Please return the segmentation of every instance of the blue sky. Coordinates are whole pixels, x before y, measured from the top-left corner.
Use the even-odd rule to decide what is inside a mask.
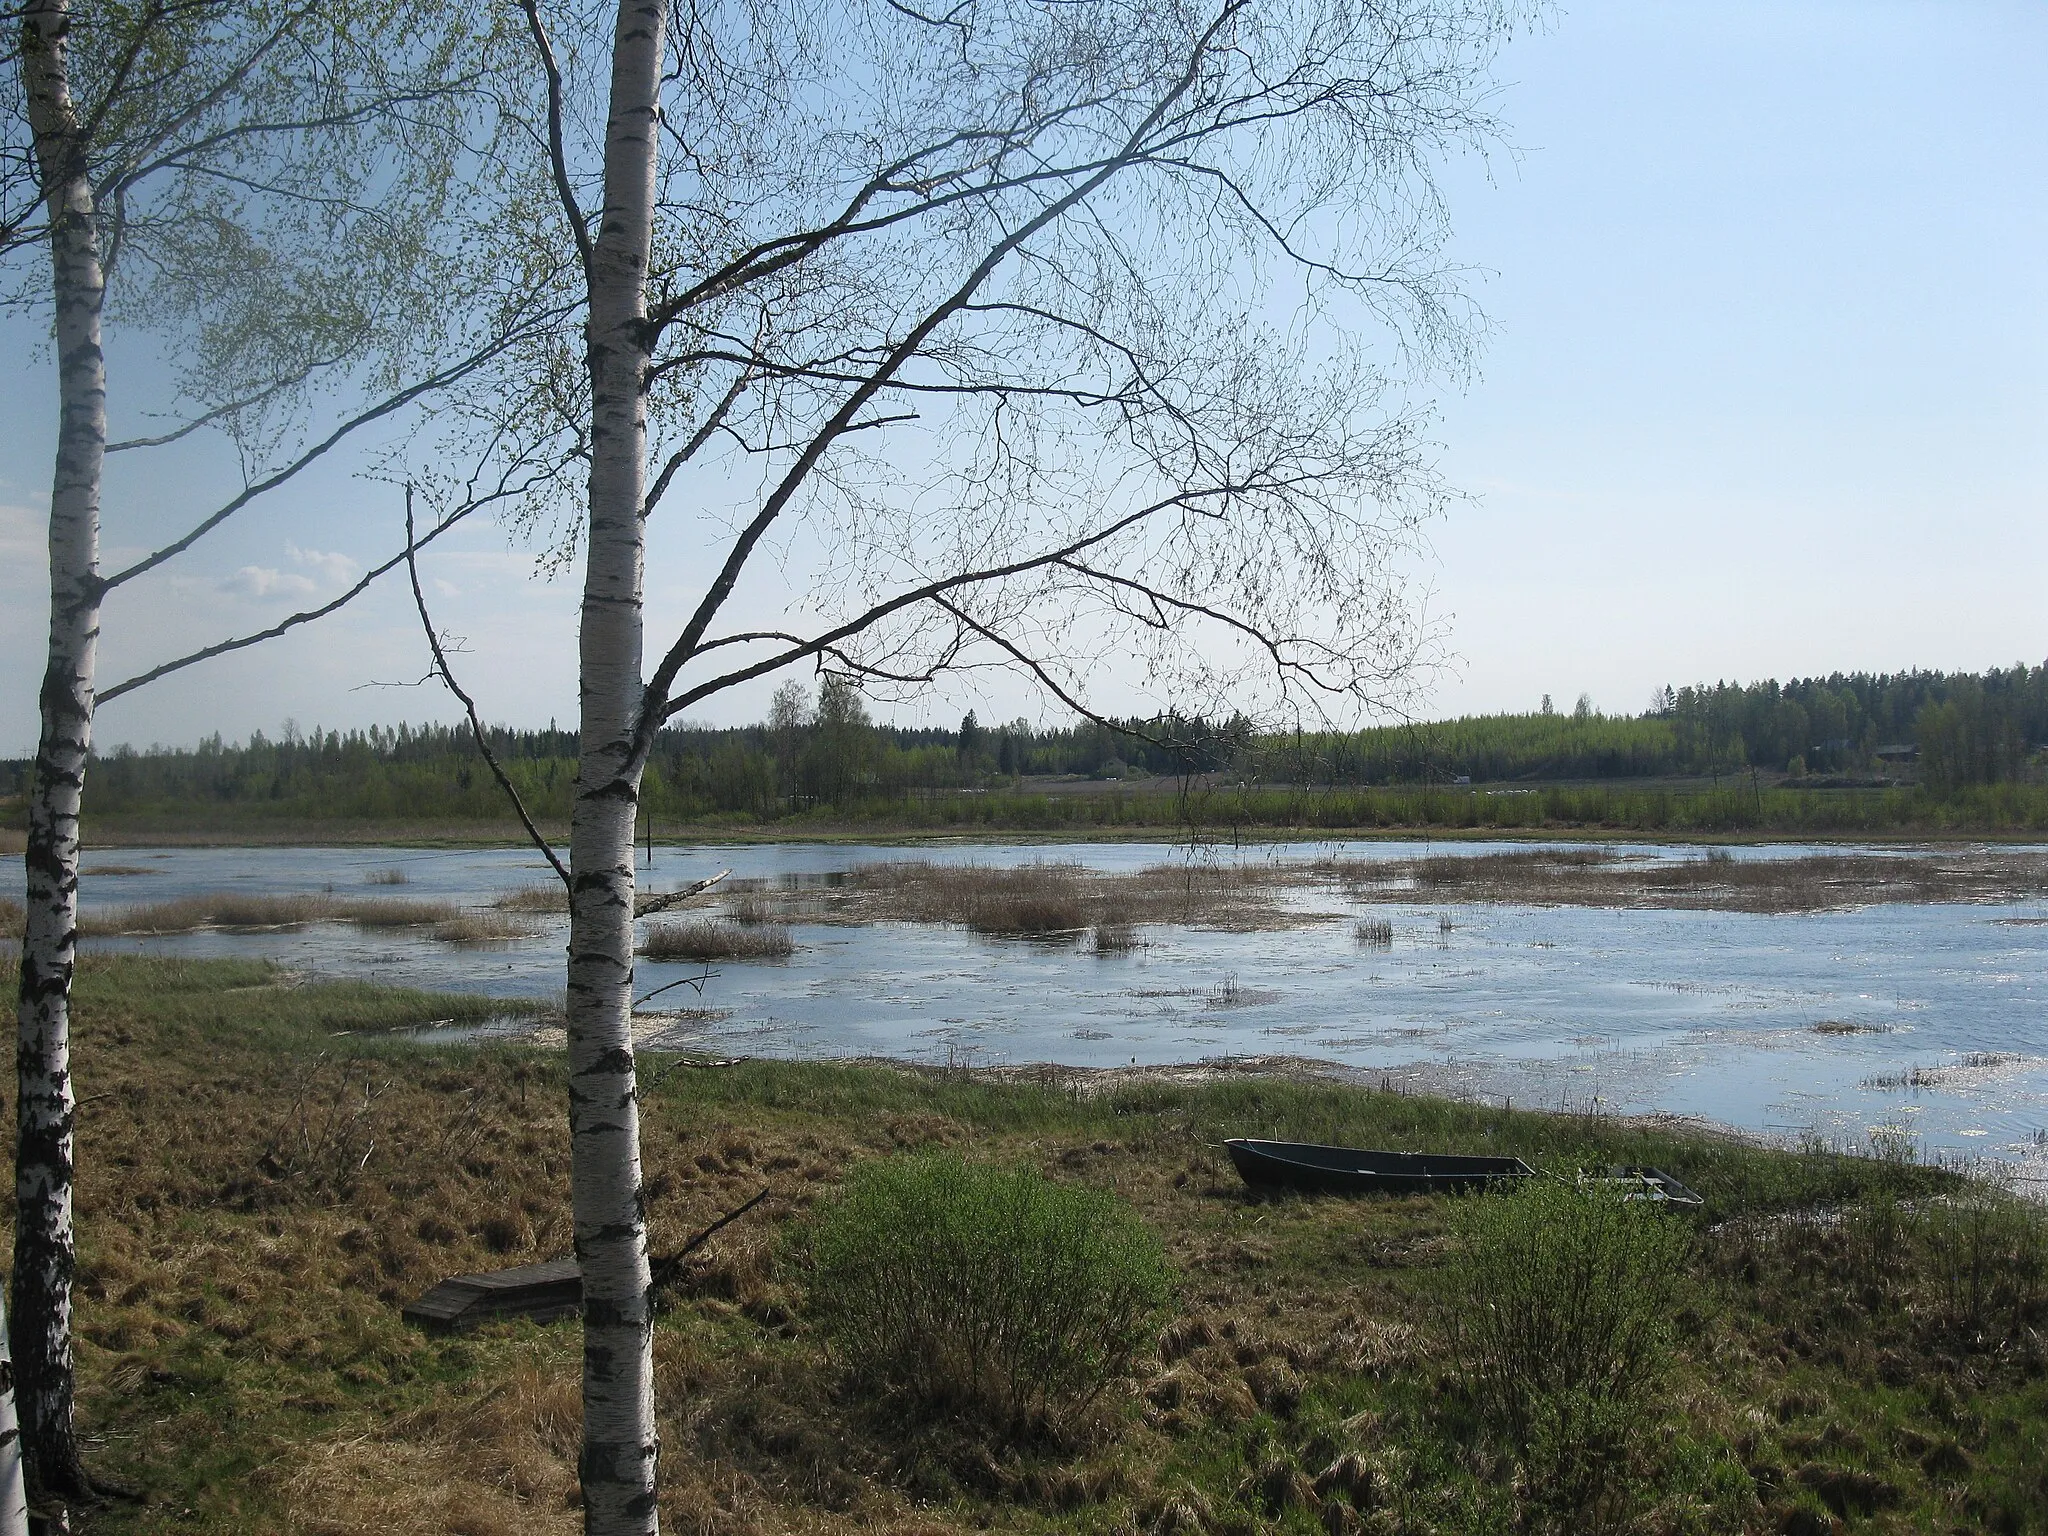
[[[1477,380],[1442,409],[1443,468],[1470,499],[1432,528],[1433,557],[1421,566],[1455,655],[1425,701],[1431,713],[1530,708],[1544,692],[1633,712],[1664,682],[1916,666],[1967,670],[2048,656],[2040,596],[2048,564],[2048,8],[2036,3],[1705,3],[1574,3],[1505,53],[1501,107],[1521,154],[1447,168],[1461,259],[1488,270],[1476,289],[1495,326]],[[162,580],[125,595],[107,616],[103,675],[110,681],[172,648],[265,620],[338,583],[397,538],[399,502],[341,460]],[[432,690],[363,686],[418,678],[425,656],[396,585],[318,633],[206,668],[108,707],[101,741],[188,743],[207,733],[450,715]],[[464,676],[491,716],[529,725],[573,715],[574,589],[533,579],[531,553],[484,529],[427,565],[442,623],[469,640]],[[49,364],[15,320],[0,388],[0,753],[30,751],[44,609],[41,537],[53,418]],[[108,497],[109,548],[137,548],[201,510],[234,476],[218,452],[195,446],[139,466],[116,462]],[[932,718],[1045,713],[1027,689],[981,677],[929,704]],[[657,520],[648,570],[656,612],[689,588],[691,528]],[[712,719],[758,718],[766,690],[732,697]],[[128,401],[116,351],[115,424]]]

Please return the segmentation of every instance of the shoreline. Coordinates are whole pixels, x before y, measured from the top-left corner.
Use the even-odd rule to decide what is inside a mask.
[[[1760,832],[1696,833],[1607,828],[1460,828],[1429,825],[1349,828],[1253,828],[1235,832],[1197,829],[1193,837],[1185,825],[1106,828],[1088,827],[1060,830],[982,828],[971,831],[938,831],[891,828],[720,829],[684,836],[661,834],[652,839],[656,849],[678,850],[806,844],[887,846],[1127,844],[1240,848],[1341,842],[1548,843],[1624,843],[1695,847],[1776,845],[1962,848],[1974,846],[2020,847],[2048,843],[2042,832]],[[123,829],[103,835],[87,830],[81,841],[82,852],[97,854],[137,848],[379,847],[483,851],[531,846],[523,831],[514,827],[441,828],[379,823],[360,826],[299,824],[273,829]],[[25,850],[25,834],[0,830],[0,856],[19,857]],[[543,826],[551,844],[567,845],[568,827]]]

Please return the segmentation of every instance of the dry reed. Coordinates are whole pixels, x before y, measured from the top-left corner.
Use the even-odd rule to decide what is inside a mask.
[[[744,927],[735,923],[705,920],[657,924],[648,927],[637,952],[653,960],[706,962],[716,960],[786,959],[796,949],[788,929],[780,926]]]
[[[409,877],[402,868],[392,867],[368,871],[365,876],[366,883],[379,886],[399,886],[409,883]]]
[[[2048,855],[1998,852],[1946,855],[1827,854],[1793,858],[1735,859],[1717,850],[1699,859],[1661,860],[1626,856],[1602,849],[1538,849],[1462,856],[1444,855],[1402,860],[1334,860],[1318,866],[1356,899],[1408,894],[1467,902],[1509,902],[1551,905],[1730,910],[1766,913],[1820,911],[1883,903],[1945,903],[2010,901],[2048,894]]]
[[[533,937],[538,931],[535,925],[514,914],[480,909],[435,923],[432,935],[437,941],[460,944],[496,943]]]
[[[336,902],[332,916],[336,919],[367,928],[429,927],[456,922],[466,916],[460,908],[447,901],[371,899]]]
[[[903,860],[857,866],[840,879],[801,886],[752,885],[743,899],[755,902],[757,920],[800,910],[817,921],[858,924],[879,921],[957,924],[991,935],[1034,938],[1076,938],[1103,925],[1111,929],[1142,923],[1184,923],[1245,930],[1271,927],[1305,918],[1278,909],[1276,893],[1302,878],[1300,869],[1222,864],[1162,865],[1127,873],[1105,873],[1069,863],[1037,863],[1005,868]]]
[[[163,901],[108,908],[82,915],[79,926],[82,937],[170,935],[208,929],[253,929],[298,927],[313,923],[340,921],[374,929],[432,926],[461,918],[462,909],[446,901],[371,899],[339,899],[323,894],[228,893],[200,893]]]
[[[528,886],[503,893],[493,901],[492,906],[501,911],[532,913],[565,913],[568,909],[567,891],[558,883]]]
[[[1138,946],[1133,926],[1125,921],[1103,920],[1096,923],[1093,930],[1093,948],[1097,954],[1127,953]]]

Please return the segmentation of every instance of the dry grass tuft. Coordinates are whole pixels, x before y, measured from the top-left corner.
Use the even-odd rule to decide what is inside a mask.
[[[78,929],[83,937],[118,936],[143,936],[189,932],[205,928],[268,928],[293,927],[333,918],[337,904],[330,898],[316,894],[288,895],[245,893],[212,893],[82,913]]]
[[[341,921],[372,929],[428,927],[461,919],[463,910],[451,902],[378,898],[340,899],[324,894],[275,894],[226,892],[200,894],[157,902],[110,908],[84,914],[79,924],[82,937],[167,935],[208,929],[255,929],[296,927],[319,922]]]
[[[566,913],[569,908],[567,891],[557,882],[550,884],[528,886],[504,893],[493,901],[492,906],[501,911],[531,913]]]
[[[1445,900],[1646,908],[1732,910],[1765,913],[1822,911],[1882,903],[2006,902],[2048,894],[2048,855],[1997,851],[1959,855],[1828,854],[1785,859],[1735,859],[1717,849],[1703,858],[1675,861],[1628,857],[1603,849],[1535,849],[1465,856],[1443,855],[1403,860],[1332,860],[1318,866],[1358,900],[1405,894]]]
[[[458,906],[447,901],[417,900],[368,899],[336,902],[332,914],[333,918],[365,928],[437,927],[461,921],[466,916]]]
[[[643,937],[637,953],[655,960],[703,962],[717,960],[784,960],[793,954],[795,947],[788,928],[779,926],[745,927],[734,923],[709,920],[650,925]]]
[[[378,886],[401,886],[409,883],[409,877],[403,868],[392,867],[368,871],[365,876],[366,883]]]
[[[856,866],[839,885],[804,894],[820,908],[820,920],[857,923],[887,921],[958,924],[993,936],[1077,938],[1090,930],[1114,932],[1141,923],[1183,923],[1235,929],[1259,929],[1304,919],[1280,910],[1275,899],[1282,889],[1301,880],[1301,869],[1223,864],[1165,865],[1114,875],[1066,863],[1039,863],[1003,868],[907,860]]]
[[[1393,926],[1390,919],[1360,919],[1354,926],[1354,936],[1361,946],[1372,948],[1391,948],[1393,939]]]
[[[1093,929],[1093,950],[1099,954],[1127,953],[1137,947],[1138,943],[1133,926],[1127,922],[1108,920],[1098,920]]]
[[[25,910],[21,903],[5,898],[0,898],[0,936],[18,939],[23,936],[25,921]]]
[[[459,944],[481,944],[505,942],[533,937],[539,930],[534,924],[514,914],[480,909],[434,924],[433,936],[437,941]]]

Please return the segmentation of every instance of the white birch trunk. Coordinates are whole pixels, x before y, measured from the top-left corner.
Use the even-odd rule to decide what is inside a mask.
[[[25,1478],[20,1434],[15,1405],[12,1362],[6,1345],[6,1323],[4,1307],[0,1307],[0,1536],[28,1536]]]
[[[49,524],[51,604],[47,662],[40,694],[40,734],[31,792],[26,857],[26,920],[19,984],[17,1198],[12,1310],[13,1357],[30,1472],[44,1498],[84,1493],[73,1430],[72,1289],[75,1255],[72,1210],[74,1100],[69,1063],[69,1003],[75,962],[80,801],[89,752],[101,588],[98,567],[99,501],[106,436],[105,383],[100,334],[104,281],[93,206],[67,75],[68,0],[30,0],[24,16],[21,65],[40,174],[45,182],[53,264],[54,332],[60,387],[59,431]]]
[[[604,207],[590,266],[587,338],[593,413],[585,578],[580,631],[580,759],[571,828],[571,932],[567,988],[573,1216],[584,1291],[583,1448],[580,1465],[586,1530],[592,1536],[655,1536],[658,1441],[654,1416],[651,1279],[641,1177],[635,1062],[631,1030],[634,933],[634,834],[640,767],[630,746],[642,698],[643,501],[646,442],[646,284],[651,245],[665,15],[663,0],[621,0],[615,33],[604,170]]]

